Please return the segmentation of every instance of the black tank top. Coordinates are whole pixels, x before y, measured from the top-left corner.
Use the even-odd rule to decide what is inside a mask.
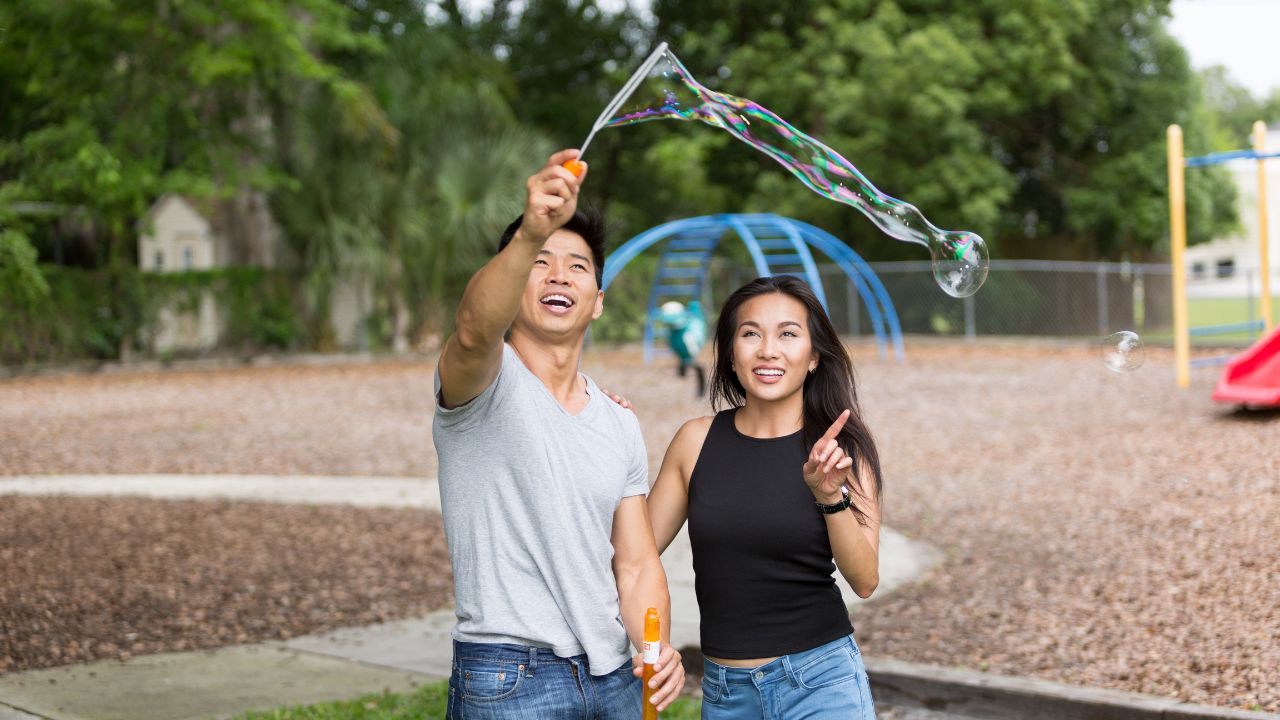
[[[688,521],[695,574],[695,589],[701,613],[701,649],[705,655],[728,659],[768,658],[810,649],[852,633],[853,629],[833,575],[835,568],[825,521],[802,477],[802,466],[808,455],[800,432],[780,438],[762,439],[749,437],[736,430],[734,409],[715,415],[690,479]]]

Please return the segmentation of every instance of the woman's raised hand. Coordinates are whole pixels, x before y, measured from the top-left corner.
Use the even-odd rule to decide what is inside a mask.
[[[843,487],[848,477],[848,469],[853,465],[853,458],[846,455],[836,439],[851,413],[846,408],[820,439],[814,444],[803,467],[803,478],[817,501],[824,504],[835,504],[843,499]]]

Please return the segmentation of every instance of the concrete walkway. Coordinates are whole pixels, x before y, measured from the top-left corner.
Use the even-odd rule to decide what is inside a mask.
[[[453,610],[442,610],[424,617],[273,642],[208,651],[143,656],[123,662],[107,661],[0,676],[0,720],[176,720],[232,717],[244,711],[349,698],[369,692],[406,690],[449,675]],[[330,504],[439,510],[438,482],[429,479],[376,478],[146,475],[142,476],[35,476],[0,478],[0,495],[137,496],[171,499],[231,499],[258,502]],[[662,558],[673,597],[672,641],[678,648],[698,644],[698,618],[688,536],[683,530]],[[936,549],[886,528],[882,533],[880,595],[926,573],[941,557]],[[862,602],[837,574],[846,602],[852,607]]]

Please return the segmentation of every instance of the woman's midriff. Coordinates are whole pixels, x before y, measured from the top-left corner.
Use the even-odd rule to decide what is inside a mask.
[[[779,658],[773,657],[754,659],[722,659],[708,656],[704,656],[709,660],[719,665],[737,668],[752,668],[762,666]]]

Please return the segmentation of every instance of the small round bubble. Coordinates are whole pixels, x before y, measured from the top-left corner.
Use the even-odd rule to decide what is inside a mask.
[[[948,233],[943,239],[931,238],[930,247],[933,272],[936,282],[942,290],[953,297],[960,298],[971,296],[981,288],[987,277],[989,266],[989,254],[982,237],[972,233]]]
[[[1110,370],[1117,373],[1133,372],[1141,367],[1145,359],[1145,353],[1143,345],[1138,335],[1131,331],[1121,331],[1112,334],[1102,341],[1102,353],[1105,366]]]

